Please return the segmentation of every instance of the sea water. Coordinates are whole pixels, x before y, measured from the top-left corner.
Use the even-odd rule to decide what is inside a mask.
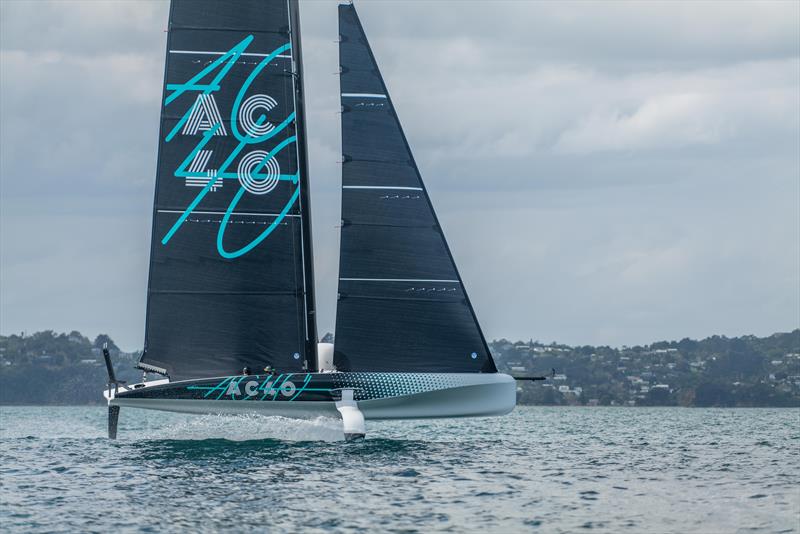
[[[276,417],[187,416],[122,408],[118,441],[106,440],[106,407],[0,407],[0,529],[5,532],[176,532],[189,531],[346,532],[350,531],[459,532],[694,532],[800,532],[800,409],[574,408],[521,407],[502,418],[430,421],[368,422],[368,438],[362,442],[341,442],[341,423],[333,419],[298,421]]]

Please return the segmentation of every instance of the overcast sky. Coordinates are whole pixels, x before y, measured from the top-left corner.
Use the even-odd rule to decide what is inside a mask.
[[[618,345],[713,335],[771,334],[800,326],[800,2],[624,2],[361,2],[357,8],[487,337]],[[0,15],[0,333],[48,329],[110,334],[124,350],[142,347],[152,204],[168,7],[166,2],[89,2],[1,0]],[[338,255],[340,157],[336,2],[301,3],[320,334],[333,329]]]

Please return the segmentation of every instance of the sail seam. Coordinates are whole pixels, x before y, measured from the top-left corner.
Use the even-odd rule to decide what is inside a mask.
[[[443,299],[404,297],[386,297],[365,295],[361,295],[346,293],[340,295],[340,299],[349,299],[372,300],[396,302],[432,303],[441,304],[458,304],[465,305],[465,300],[462,294],[457,294],[443,295],[448,298]]]
[[[388,282],[419,282],[442,283],[460,283],[460,280],[448,279],[392,279],[370,278],[339,278],[340,281],[365,281]]]
[[[379,98],[386,99],[387,95],[383,94],[371,93],[341,93],[341,97],[364,98]]]
[[[411,161],[407,160],[398,160],[380,159],[358,158],[353,158],[343,153],[344,159],[344,163],[359,162],[374,163],[392,165],[401,165],[410,166]]]
[[[186,54],[209,55],[224,55],[229,53],[229,51],[208,51],[186,50],[170,50],[169,53],[174,54]],[[267,53],[239,53],[240,56],[261,57],[267,57],[271,55]],[[290,59],[293,57],[290,55],[280,54],[273,57],[277,58]]]
[[[395,186],[363,186],[343,185],[341,189],[361,189],[384,190],[404,190],[423,191],[423,189],[419,187]]]
[[[260,29],[234,28],[226,27],[211,27],[189,26],[172,25],[169,31],[182,30],[218,31],[223,32],[240,32],[248,34],[269,34],[286,36],[289,34],[289,30],[277,30],[273,31]]]
[[[234,212],[230,215],[253,216],[276,217],[282,215],[279,213],[264,213],[242,212]],[[194,210],[193,214],[214,215],[225,215],[225,212],[217,211],[200,211]],[[158,213],[175,213],[180,214],[184,213],[184,210],[174,210],[158,209]],[[283,217],[302,217],[298,214],[287,214]]]
[[[245,296],[249,295],[272,296],[284,296],[299,295],[303,292],[299,289],[295,291],[226,291],[174,290],[159,290],[151,289],[148,293],[155,294],[188,294],[192,295],[196,294],[209,295],[234,295]]]
[[[438,227],[431,225],[396,224],[367,223],[363,223],[350,221],[343,221],[343,226],[351,226],[386,228],[395,228],[418,229],[433,229],[438,230]]]

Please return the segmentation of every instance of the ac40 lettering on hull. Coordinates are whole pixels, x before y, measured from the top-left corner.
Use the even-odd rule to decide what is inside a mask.
[[[292,381],[285,381],[279,384],[275,388],[276,382],[265,382],[262,389],[262,383],[254,380],[248,380],[243,387],[244,394],[248,397],[252,397],[260,393],[266,392],[274,396],[280,393],[285,397],[293,397],[297,391],[297,387]],[[240,382],[232,380],[229,384],[225,395],[232,398],[236,398],[238,396],[242,396],[242,389],[240,389]]]

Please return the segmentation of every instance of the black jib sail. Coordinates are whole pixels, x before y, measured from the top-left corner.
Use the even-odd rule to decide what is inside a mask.
[[[342,168],[342,217],[339,290],[335,340],[335,365],[339,371],[410,372],[497,372],[495,367],[385,85],[353,5],[340,5],[339,9],[343,163]]]
[[[172,380],[238,374],[247,366],[257,373],[267,365],[290,372],[316,368],[316,335],[304,122],[297,0],[238,0],[234,4],[212,0],[172,0],[170,14],[150,261],[145,349],[139,367],[169,374]]]

